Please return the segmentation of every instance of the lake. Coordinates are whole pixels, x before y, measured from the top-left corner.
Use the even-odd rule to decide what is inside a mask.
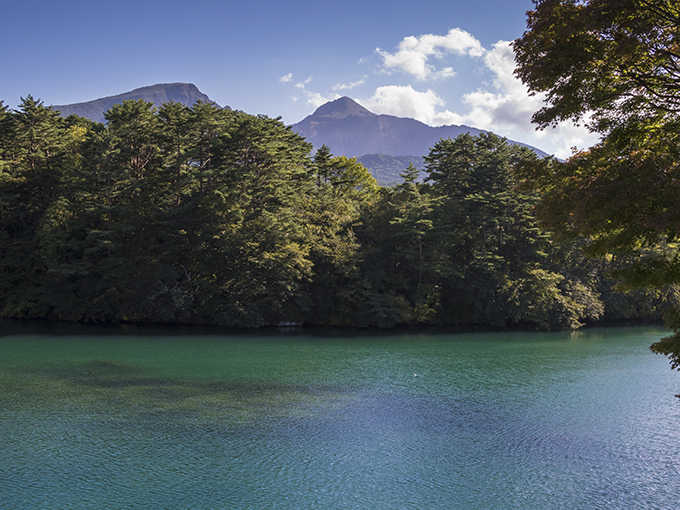
[[[3,323],[0,333],[0,509],[316,509],[677,509],[680,493],[680,374],[671,370],[667,359],[649,352],[649,345],[669,333],[659,327],[593,328],[571,333],[386,333],[284,330],[227,334],[196,329],[53,326]]]

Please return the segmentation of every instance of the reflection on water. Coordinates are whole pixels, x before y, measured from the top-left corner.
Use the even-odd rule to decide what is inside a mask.
[[[75,332],[25,331],[18,327],[0,336],[0,508],[461,508],[507,509],[512,508],[676,508],[680,490],[679,400],[674,398],[680,380],[664,358],[652,355],[647,347],[665,333],[655,328],[597,329],[571,333],[417,334],[321,336],[307,333],[230,336],[210,332],[142,331],[83,330]]]

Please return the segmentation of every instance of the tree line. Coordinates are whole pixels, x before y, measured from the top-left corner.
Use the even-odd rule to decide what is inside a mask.
[[[401,184],[382,188],[357,159],[333,155],[326,145],[314,152],[312,146],[278,119],[232,111],[201,101],[190,107],[170,102],[157,108],[142,99],[115,105],[105,114],[105,125],[72,115],[65,119],[29,95],[15,111],[0,105],[0,317],[102,322],[118,321],[205,324],[245,327],[294,323],[337,326],[390,327],[401,324],[523,326],[544,329],[574,328],[595,319],[657,319],[666,305],[677,305],[680,298],[675,285],[619,293],[612,275],[629,265],[630,259],[616,255],[588,259],[584,254],[594,241],[586,237],[555,238],[538,225],[534,212],[540,192],[518,187],[523,169],[556,164],[490,133],[438,141],[426,158],[424,180],[413,164],[403,170]]]

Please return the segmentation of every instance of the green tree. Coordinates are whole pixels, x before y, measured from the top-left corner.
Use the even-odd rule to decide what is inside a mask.
[[[154,287],[157,278],[154,259],[158,226],[159,198],[167,189],[167,185],[159,189],[153,185],[160,168],[157,124],[152,104],[141,101],[125,101],[107,111],[108,126],[94,124],[88,129],[80,148],[82,159],[78,165],[68,167],[69,178],[63,187],[60,199],[53,204],[43,222],[40,241],[42,258],[49,267],[41,286],[42,299],[51,310],[48,316],[60,319],[98,321],[142,320],[152,316],[146,296]]]
[[[415,322],[424,322],[433,318],[438,301],[439,262],[436,249],[430,239],[435,228],[434,210],[440,205],[441,198],[431,195],[430,187],[419,182],[419,171],[412,163],[400,175],[404,180],[402,184],[396,186],[392,198],[392,205],[394,209],[394,217],[389,223],[395,227],[393,235],[393,255],[401,259],[395,264],[400,268],[401,278],[404,284],[407,297],[411,300],[414,310],[411,320]]]
[[[175,102],[169,102],[163,104],[158,111],[158,118],[160,126],[160,147],[164,160],[163,167],[165,171],[164,180],[173,183],[174,201],[176,206],[182,205],[183,199],[190,190],[186,189],[191,185],[191,169],[192,161],[191,152],[193,147],[192,140],[192,126],[190,122],[191,110],[182,104]]]
[[[313,188],[309,156],[310,145],[276,119],[233,112],[202,103],[190,109],[173,103],[156,111],[150,103],[130,100],[107,111],[108,125],[91,125],[80,145],[82,160],[69,168],[69,181],[47,207],[38,226],[37,253],[45,267],[37,284],[45,309],[43,316],[70,320],[195,322],[250,326],[300,320],[309,306],[303,286],[311,277],[309,233],[307,227],[309,190]]]
[[[200,268],[203,290],[203,309],[216,322],[227,325],[250,326],[299,321],[302,312],[308,304],[301,290],[303,283],[312,278],[305,224],[305,196],[313,185],[309,168],[311,164],[309,157],[311,146],[278,119],[231,112],[228,136],[224,143],[224,157],[217,166],[213,161],[212,168],[219,181],[213,181],[211,193],[201,200],[202,228],[197,234],[202,264]]]
[[[564,238],[590,237],[589,253],[596,256],[611,255],[634,262],[614,274],[622,279],[619,288],[659,287],[680,283],[680,256],[674,243],[680,231],[676,182],[679,176],[677,131],[680,124],[680,101],[677,92],[680,82],[679,55],[676,42],[680,33],[680,5],[664,0],[631,0],[616,2],[605,0],[536,0],[534,10],[528,12],[528,31],[514,43],[517,65],[516,73],[533,92],[546,94],[546,106],[534,114],[534,122],[543,128],[564,120],[583,122],[602,135],[602,141],[590,149],[576,154],[564,164],[554,161],[534,162],[521,168],[519,175],[543,196],[538,211],[544,224]],[[654,350],[669,355],[677,368],[680,358],[680,310],[668,311],[667,323],[677,334],[653,346]]]
[[[534,114],[534,121],[542,128],[564,120],[586,121],[591,129],[603,135],[602,142],[573,156],[564,165],[554,161],[533,162],[521,168],[519,173],[545,197],[539,209],[542,219],[551,229],[562,235],[588,235],[596,239],[591,248],[593,254],[601,255],[611,251],[625,252],[657,242],[660,236],[672,241],[680,231],[674,182],[678,176],[678,133],[680,107],[677,92],[680,81],[676,43],[680,28],[680,5],[662,0],[631,0],[620,2],[601,0],[546,0],[535,2],[535,10],[528,12],[528,31],[514,42],[517,64],[516,74],[535,92],[546,93],[546,106]]]
[[[0,112],[0,128],[2,135],[0,158],[3,162],[0,168],[0,239],[3,248],[0,252],[0,314],[7,316],[24,317],[36,317],[44,314],[37,293],[41,279],[47,269],[39,257],[38,234],[43,217],[54,201],[59,197],[62,179],[62,164],[66,154],[69,139],[65,122],[56,111],[46,107],[38,100],[29,95],[21,103],[18,110],[8,113],[4,107]]]
[[[306,226],[310,249],[309,258],[313,265],[313,279],[308,282],[306,289],[310,299],[309,321],[316,324],[337,325],[369,325],[357,317],[365,302],[368,291],[360,268],[364,253],[355,231],[360,224],[363,212],[375,202],[378,192],[378,185],[366,168],[354,158],[334,157],[327,146],[323,146],[316,151],[310,170],[314,186],[305,196]]]
[[[677,39],[680,26],[680,7],[675,1],[659,0],[534,0],[535,9],[528,12],[528,31],[513,43],[517,64],[516,74],[535,92],[546,93],[546,106],[534,115],[534,120],[541,128],[565,120],[582,120],[586,114],[593,114],[589,124],[595,131],[607,133],[620,127],[625,128],[641,120],[663,120],[675,117],[680,108],[677,90],[680,78],[678,64]]]
[[[377,182],[365,166],[356,159],[343,156],[336,157],[331,154],[329,147],[324,144],[317,151],[314,157],[312,170],[319,188],[330,187],[335,197],[342,196],[362,200],[370,200],[375,197],[378,187]]]
[[[559,269],[552,266],[548,256],[550,247],[549,236],[538,227],[532,210],[538,199],[534,193],[517,190],[514,168],[521,163],[538,161],[537,156],[527,148],[508,144],[506,140],[492,134],[482,134],[476,137],[465,134],[453,140],[440,140],[425,159],[434,190],[449,198],[444,204],[449,224],[454,227],[455,237],[448,250],[450,259],[458,269],[445,283],[442,290],[442,318],[448,322],[474,322],[482,324],[530,323],[542,328],[578,326],[590,309],[578,302],[579,297],[590,299],[592,292],[569,292],[577,284],[559,273]]]
[[[333,156],[328,146],[324,144],[316,151],[313,161],[314,165],[313,170],[317,180],[317,185],[320,187],[322,183],[327,184],[330,176],[332,165],[332,161]]]

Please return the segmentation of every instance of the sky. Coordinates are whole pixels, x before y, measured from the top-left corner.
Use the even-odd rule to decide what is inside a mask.
[[[0,0],[0,46],[3,50],[0,95],[5,105],[14,108],[29,94],[49,105],[69,104],[114,95],[157,83],[191,82],[218,104],[251,113],[279,117],[287,124],[297,123],[326,102],[347,95],[375,113],[415,118],[432,126],[462,124],[495,132],[510,139],[529,144],[562,158],[570,156],[573,147],[583,149],[596,143],[598,137],[571,123],[540,132],[530,122],[532,113],[541,107],[542,96],[532,96],[513,75],[514,59],[510,43],[526,30],[526,11],[532,8],[532,0],[354,0],[330,2],[299,0],[245,0]]]

